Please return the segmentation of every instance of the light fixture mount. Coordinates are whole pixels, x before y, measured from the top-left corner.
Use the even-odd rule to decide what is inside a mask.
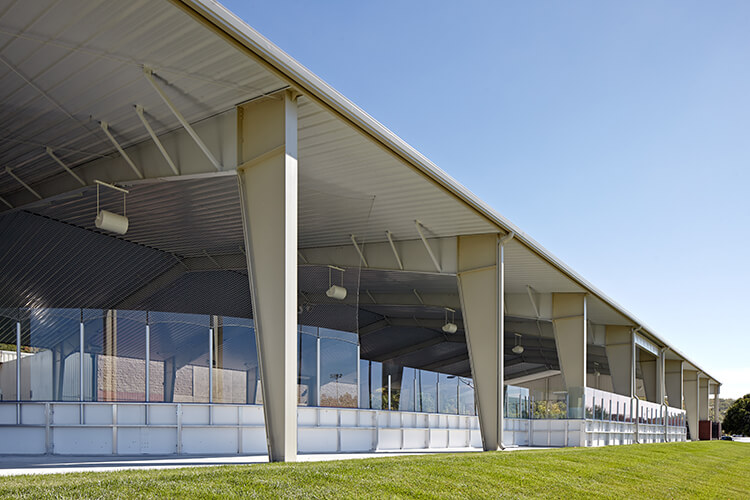
[[[455,310],[449,307],[445,307],[445,322],[442,328],[442,332],[449,334],[453,334],[457,332],[458,328],[455,322]],[[451,314],[451,321],[448,321],[448,312],[452,313]]]
[[[126,197],[129,191],[120,187],[98,180],[94,180],[97,186],[96,199],[96,209],[97,213],[95,221],[95,226],[100,229],[118,234],[123,235],[127,232],[129,225],[129,221],[126,215]],[[106,210],[100,210],[100,185],[114,190],[123,193],[123,216]]]
[[[329,287],[326,292],[326,296],[338,300],[344,300],[347,295],[347,289],[343,285],[343,278],[345,269],[336,266],[328,265],[329,277]],[[334,269],[341,272],[341,286],[332,284],[332,271]]]

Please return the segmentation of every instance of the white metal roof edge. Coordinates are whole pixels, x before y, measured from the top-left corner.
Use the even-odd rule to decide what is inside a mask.
[[[645,332],[713,380],[719,382],[695,363],[656,334],[634,315],[605,294],[466,188],[411,146],[274,44],[225,7],[215,0],[169,0],[210,25],[244,47],[294,85],[377,141],[410,164],[436,183],[456,196],[506,232],[513,232],[520,242],[589,292],[605,302],[641,328]]]

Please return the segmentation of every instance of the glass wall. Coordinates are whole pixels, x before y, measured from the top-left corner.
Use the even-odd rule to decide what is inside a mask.
[[[360,360],[360,402],[359,407],[366,409],[388,409],[387,392],[387,386],[383,386],[383,368],[382,363],[376,361]]]
[[[529,418],[530,408],[530,392],[527,388],[512,386],[506,386],[504,396],[505,396],[504,407],[504,417],[509,418],[524,419]]]
[[[317,328],[312,327],[300,326],[298,334],[298,404],[302,406],[318,406],[319,393],[318,380],[318,344],[319,342]]]
[[[29,401],[143,401],[158,402],[262,404],[254,325],[251,319],[207,315],[146,311],[83,309],[40,309],[4,310],[0,316],[0,400],[16,400],[16,324],[21,324],[20,400]],[[302,406],[325,406],[475,415],[474,388],[470,378],[359,359],[358,336],[353,333],[315,327],[300,326],[298,334],[298,404]]]
[[[357,376],[359,361],[358,337],[355,333],[337,331],[323,328],[319,328],[320,346],[320,406],[351,407],[358,408],[358,381]]]

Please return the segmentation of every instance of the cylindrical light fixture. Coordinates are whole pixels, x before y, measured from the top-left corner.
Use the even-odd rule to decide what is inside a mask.
[[[329,287],[326,293],[327,297],[338,300],[342,300],[346,298],[347,294],[347,289],[343,285],[343,278],[345,269],[335,266],[329,265]],[[332,285],[332,270],[334,269],[341,272],[341,285]]]
[[[445,307],[445,323],[442,327],[442,331],[448,334],[453,334],[457,332],[458,328],[455,322],[455,310],[451,309],[452,308]],[[448,314],[449,310],[451,313],[451,321],[448,320]]]
[[[458,327],[455,323],[447,322],[449,323],[445,323],[442,327],[442,331],[449,334],[453,334],[457,332]]]
[[[519,355],[523,353],[524,351],[524,347],[520,344],[521,334],[516,333],[515,336],[515,344],[513,348],[511,349],[513,353]]]
[[[95,226],[100,229],[116,233],[122,235],[126,233],[128,229],[129,221],[126,216],[120,215],[104,210],[100,210],[95,220]]]
[[[345,299],[347,295],[347,289],[341,286],[335,285],[331,285],[326,292],[327,297],[339,300]]]
[[[94,180],[97,186],[96,197],[96,205],[97,213],[95,221],[95,226],[100,229],[123,235],[127,232],[129,225],[129,221],[126,215],[126,196],[129,192],[125,189],[99,180]],[[123,193],[123,216],[106,210],[100,210],[99,187],[103,186],[114,190]]]

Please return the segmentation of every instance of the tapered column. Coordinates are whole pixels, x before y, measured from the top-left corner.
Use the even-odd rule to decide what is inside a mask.
[[[699,372],[685,370],[683,382],[685,407],[691,440],[695,441],[699,440],[699,415],[698,411],[699,401]]]
[[[699,402],[699,418],[701,421],[705,421],[709,420],[710,392],[709,388],[710,382],[707,377],[701,377],[700,381]]]
[[[582,293],[562,293],[553,295],[553,325],[558,357],[564,381],[568,392],[569,418],[583,418],[583,400],[586,384],[587,337],[586,328],[587,323],[586,308],[586,295]]]
[[[251,288],[261,386],[270,461],[295,461],[297,457],[297,362],[297,193],[298,189],[297,156],[297,102],[290,93],[283,93],[281,99],[267,99],[245,105],[238,109],[239,158],[238,176],[248,268]]]
[[[647,401],[654,402],[659,402],[657,398],[657,389],[658,385],[657,376],[657,358],[645,354],[641,350],[641,361],[639,362]]]
[[[606,351],[613,388],[615,393],[627,396],[632,396],[633,381],[634,377],[633,368],[633,338],[631,326],[622,326],[608,325],[605,330],[606,334]]]
[[[669,406],[674,408],[681,409],[683,408],[683,362],[680,360],[665,360],[665,388]]]
[[[475,395],[484,450],[489,451],[502,449],[504,348],[503,335],[504,323],[502,302],[499,298],[503,296],[503,281],[502,249],[495,234],[487,235],[465,236],[458,237],[458,281],[462,312],[474,383]]]
[[[714,422],[720,422],[719,416],[720,406],[720,388],[721,384],[716,383],[713,385],[714,389],[713,393],[714,395]],[[721,436],[716,436],[719,437]]]
[[[665,402],[666,391],[665,382],[665,349],[660,349],[659,354],[656,360],[656,402],[659,404],[664,404]]]

